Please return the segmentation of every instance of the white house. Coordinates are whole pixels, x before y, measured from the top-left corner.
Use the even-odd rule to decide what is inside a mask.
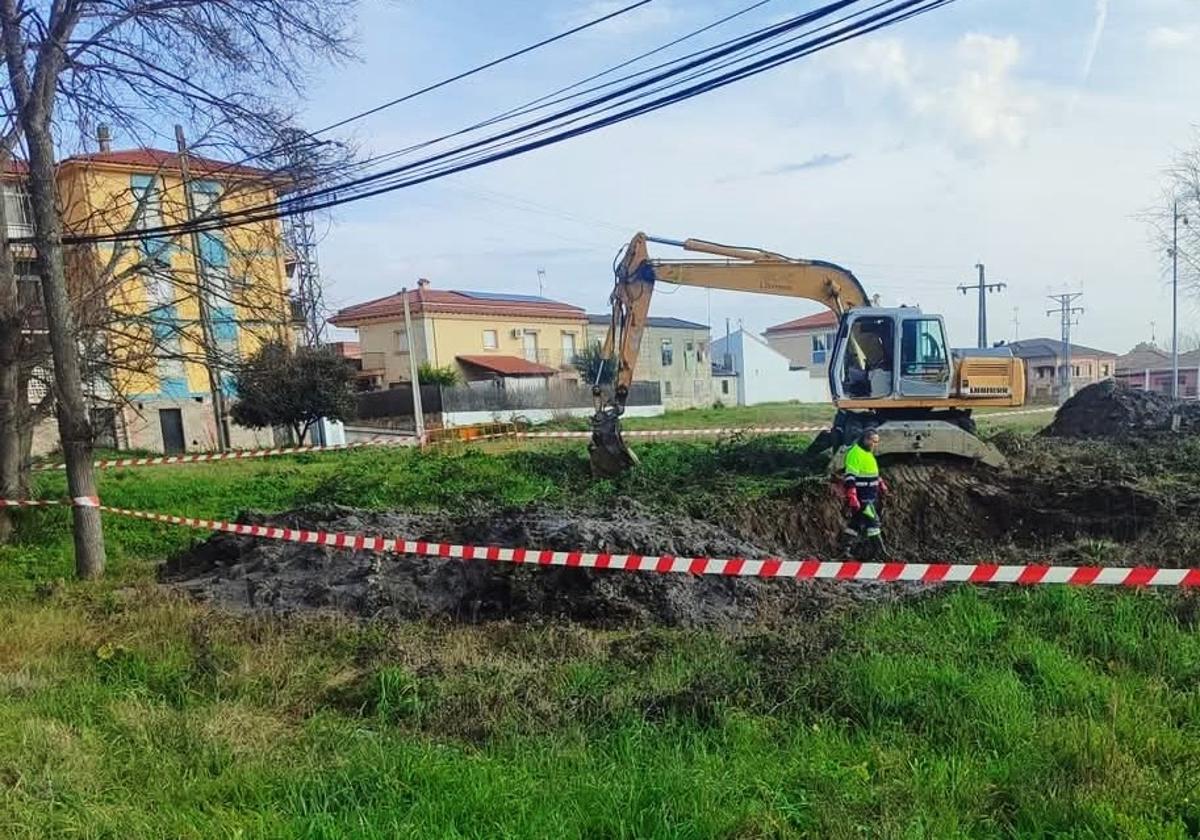
[[[712,359],[733,370],[737,376],[737,405],[744,405],[793,400],[804,402],[831,402],[828,387],[824,380],[811,377],[807,370],[792,370],[789,359],[769,346],[765,341],[743,330],[738,330],[730,335],[712,342]]]

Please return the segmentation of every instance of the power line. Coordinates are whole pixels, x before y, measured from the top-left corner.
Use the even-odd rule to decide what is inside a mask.
[[[955,0],[904,0],[900,2],[882,2],[845,19],[860,18],[847,26],[784,49],[715,76],[644,103],[637,102],[650,94],[638,91],[650,85],[717,60],[734,52],[792,29],[796,29],[837,12],[859,0],[841,0],[789,20],[671,70],[553,115],[475,142],[407,164],[267,204],[217,215],[194,226],[206,231],[290,216],[301,203],[305,210],[316,210],[361,200],[502,160],[594,131],[706,93],[814,53],[945,6]],[[65,237],[64,241],[74,243],[130,240],[149,235],[171,235],[192,227],[177,224],[97,236]],[[559,130],[563,119],[602,105],[604,110],[625,109],[573,128]],[[557,122],[556,133],[540,132],[541,137],[530,139],[530,132]],[[629,94],[634,94],[623,101],[612,101]]]
[[[210,178],[229,173],[252,162],[280,154],[285,154],[294,161],[303,150],[325,145],[332,141],[313,141],[315,137],[408,101],[544,47],[618,17],[648,4],[654,0],[640,0],[631,4],[587,21],[572,28],[431,84],[364,111],[359,112],[312,131],[297,131],[299,137],[294,141],[281,143],[267,149],[205,171],[206,177]],[[395,153],[385,155],[352,164],[356,168],[380,162]],[[275,188],[275,184],[258,191],[263,193]],[[675,42],[691,37],[698,33],[691,33]],[[761,0],[755,7],[770,1]],[[738,13],[726,19],[737,17]],[[714,23],[705,29],[718,25]]]

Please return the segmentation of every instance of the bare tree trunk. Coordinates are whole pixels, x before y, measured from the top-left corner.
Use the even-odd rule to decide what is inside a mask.
[[[6,215],[2,196],[0,196],[0,499],[21,499],[21,481],[20,412],[22,395],[20,385],[20,358],[22,317],[13,257],[8,244]],[[12,521],[8,508],[0,508],[0,543],[8,542],[12,529]],[[0,158],[0,165],[8,159],[6,155]]]
[[[55,387],[58,397],[58,426],[65,459],[69,492],[73,500],[98,496],[93,463],[92,431],[83,387],[74,322],[67,291],[60,220],[57,214],[53,147],[48,129],[29,119],[24,127],[29,151],[29,193],[32,207],[39,269],[42,278],[44,306],[52,354]],[[77,577],[88,579],[100,578],[105,568],[105,551],[99,509],[76,503],[73,507],[74,540]]]

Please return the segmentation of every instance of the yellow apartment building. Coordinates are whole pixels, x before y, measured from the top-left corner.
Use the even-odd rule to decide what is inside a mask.
[[[385,388],[411,380],[410,353],[417,365],[426,362],[438,367],[452,366],[467,383],[491,381],[508,388],[541,387],[552,381],[577,383],[579,376],[573,364],[576,353],[585,347],[587,316],[581,308],[540,297],[516,294],[433,289],[429,280],[422,279],[407,294],[412,326],[411,337],[405,327],[403,292],[341,309],[330,321],[334,325],[358,330],[362,369],[360,376],[366,388]]]
[[[214,449],[217,439],[208,368],[216,368],[224,394],[233,397],[231,367],[270,338],[292,341],[292,308],[287,286],[284,239],[279,221],[272,220],[191,235],[155,236],[152,229],[189,219],[181,158],[176,153],[153,149],[112,150],[102,140],[100,152],[63,159],[58,170],[59,199],[68,236],[146,230],[148,234],[123,242],[71,246],[67,255],[68,278],[80,323],[98,325],[99,346],[88,351],[105,354],[106,377],[88,384],[97,398],[93,418],[100,444],[172,453]],[[263,171],[188,155],[192,212],[198,217],[272,203],[278,185]],[[5,177],[4,190],[11,235],[28,235],[31,228],[19,169]],[[225,421],[235,448],[273,444],[273,432],[240,428]],[[54,448],[57,434],[52,423],[35,435],[35,451]],[[207,324],[201,322],[201,294],[208,303]]]

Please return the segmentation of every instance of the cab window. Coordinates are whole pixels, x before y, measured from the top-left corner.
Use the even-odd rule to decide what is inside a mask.
[[[901,364],[902,376],[934,380],[942,380],[948,375],[950,367],[943,326],[940,320],[933,318],[904,320],[901,339]]]

